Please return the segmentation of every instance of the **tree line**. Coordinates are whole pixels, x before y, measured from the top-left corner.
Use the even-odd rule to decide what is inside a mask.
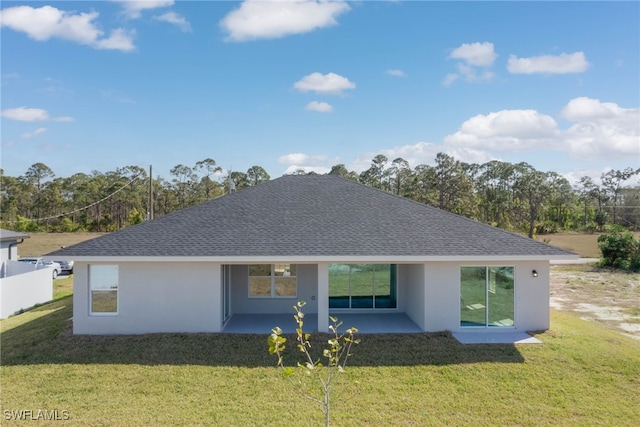
[[[411,168],[406,159],[398,158],[391,161],[382,154],[373,157],[369,168],[360,173],[348,170],[343,163],[333,166],[328,174],[337,175],[379,189],[508,230],[525,233],[529,236],[564,231],[602,231],[607,224],[617,224],[632,229],[640,229],[640,184],[630,184],[640,173],[640,169],[611,170],[602,174],[600,184],[585,175],[575,187],[559,173],[540,171],[525,162],[515,164],[496,160],[482,164],[464,163],[445,153],[438,153],[433,166],[424,164]],[[254,165],[245,172],[236,171],[223,172],[214,159],[208,158],[189,166],[179,164],[170,169],[170,178],[154,177],[150,179],[146,169],[136,166],[127,166],[108,172],[77,173],[67,177],[57,177],[52,169],[42,163],[33,164],[23,175],[16,177],[8,176],[0,169],[0,223],[3,228],[19,231],[90,231],[103,232],[112,231],[144,221],[151,215],[158,217],[228,193],[268,181],[271,177],[262,166]],[[293,174],[306,174],[302,169]]]

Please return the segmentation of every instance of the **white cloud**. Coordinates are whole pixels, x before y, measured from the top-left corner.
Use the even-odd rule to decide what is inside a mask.
[[[613,103],[604,103],[592,98],[580,97],[570,101],[560,114],[565,118],[575,123],[564,133],[564,140],[570,153],[578,159],[604,159],[627,158],[636,159],[640,158],[640,108],[624,109]]]
[[[324,75],[318,72],[315,72],[304,77],[294,84],[294,88],[305,93],[311,91],[322,94],[342,94],[343,90],[353,89],[357,86],[347,78],[334,73],[329,73]]]
[[[24,133],[20,136],[23,138],[31,138],[43,133],[47,131],[47,128],[41,127],[29,132]]]
[[[560,114],[571,123],[568,129],[561,129],[556,121],[551,117],[534,110],[506,110],[473,117],[463,122],[458,131],[444,138],[444,151],[450,154],[457,150],[477,150],[486,152],[551,151],[562,151],[579,160],[611,160],[640,158],[640,109],[636,108],[631,109],[623,108],[614,103],[608,103],[585,97],[571,99]]]
[[[280,164],[293,165],[304,164],[317,166],[318,165],[322,165],[335,160],[325,155],[309,155],[302,153],[292,153],[278,157],[278,161]]]
[[[450,86],[452,84],[460,77],[459,75],[454,73],[451,73],[446,75],[444,81],[443,79],[443,84],[446,88],[446,86]]]
[[[291,153],[279,157],[278,162],[288,166],[284,173],[287,174],[291,174],[299,170],[303,170],[306,172],[315,172],[321,174],[325,174],[331,171],[331,166],[338,163],[340,159],[322,155],[309,155],[302,153]]]
[[[585,97],[580,97],[570,100],[561,113],[562,117],[571,121],[598,121],[623,117],[628,113],[632,113],[638,110],[630,109],[624,109],[613,103],[603,103],[596,99]]]
[[[329,104],[325,102],[311,101],[313,102],[308,103],[306,107],[306,110],[314,111],[324,113],[331,112],[334,108]]]
[[[319,1],[313,0],[291,1],[277,1],[245,0],[239,7],[224,17],[220,23],[222,29],[228,33],[227,40],[232,41],[244,41],[260,39],[273,39],[295,34],[299,34],[338,24],[336,17],[345,12],[349,11],[350,7],[343,1]]]
[[[352,170],[359,172],[366,170],[371,166],[371,160],[378,154],[382,154],[386,156],[390,163],[397,158],[402,158],[408,162],[412,169],[421,164],[431,165],[435,165],[435,159],[438,153],[443,152],[462,162],[482,164],[496,158],[487,151],[464,147],[453,147],[445,145],[426,142],[416,142],[418,143],[404,145],[386,149],[382,149],[377,152],[370,152],[358,157],[354,163],[350,165]]]
[[[456,133],[445,138],[445,144],[455,147],[461,147],[487,150],[488,149],[500,151],[519,150],[526,151],[538,149],[541,145],[554,139],[558,133],[556,121],[551,117],[540,113],[534,110],[503,110],[485,115],[477,115],[464,122]]]
[[[314,172],[318,174],[328,174],[332,169],[328,167],[318,166],[314,166],[294,165],[290,165],[284,172],[284,174],[293,174],[297,172],[302,170],[306,173]]]
[[[390,163],[397,158],[402,158],[409,162],[410,167],[414,168],[418,165],[432,163],[437,153],[443,151],[442,145],[438,145],[433,143],[423,142],[416,142],[418,143],[383,149],[373,152],[364,153],[356,158],[356,160],[349,165],[349,170],[353,170],[360,173],[368,169],[371,165],[372,160],[376,155],[381,154],[387,157]]]
[[[406,75],[403,70],[397,69],[390,69],[385,72],[388,75],[398,77],[406,77]]]
[[[169,23],[175,25],[180,28],[184,32],[192,32],[191,26],[189,22],[182,16],[174,12],[167,12],[161,15],[155,16],[154,15],[154,19],[160,21]]]
[[[46,110],[37,108],[17,107],[19,108],[7,109],[1,111],[1,116],[10,120],[31,122],[40,121],[49,121],[68,122],[73,121],[73,118],[67,116],[52,118]]]
[[[93,46],[97,49],[106,50],[119,50],[127,52],[136,49],[132,41],[135,34],[134,30],[117,29],[112,31],[111,35],[107,38],[96,41]]]
[[[510,55],[507,67],[508,71],[514,74],[535,74],[533,73],[556,74],[581,73],[587,70],[589,63],[586,59],[583,52],[577,52],[570,54],[563,53],[556,56],[550,55],[536,56],[538,57],[519,58],[514,55]]]
[[[301,163],[305,162],[309,157],[308,155],[301,153],[293,153],[281,156],[277,159],[280,164],[287,164],[289,165]]]
[[[496,75],[492,72],[487,70],[483,70],[479,71],[478,69],[462,63],[457,64],[458,73],[457,76],[464,77],[465,81],[474,82],[490,81]]]
[[[497,56],[495,52],[493,43],[487,42],[481,43],[477,42],[475,43],[463,44],[452,51],[449,57],[455,59],[460,59],[470,66],[487,67],[492,66]]]
[[[486,69],[492,66],[497,56],[495,52],[493,43],[487,42],[479,43],[480,42],[463,44],[451,52],[448,58],[460,60],[456,65],[457,73],[450,73],[446,75],[442,83],[445,87],[449,86],[460,78],[464,78],[467,82],[480,82],[492,80],[496,74]]]
[[[125,16],[131,19],[138,19],[141,15],[142,11],[146,10],[150,10],[158,8],[162,8],[172,6],[175,2],[172,0],[140,0],[136,1],[132,0],[113,0],[123,5]]]
[[[111,49],[125,51],[130,51],[134,49],[132,38],[134,33],[119,29],[114,30],[108,38],[103,38],[104,32],[94,22],[100,14],[96,12],[75,14],[71,12],[63,11],[51,6],[45,6],[38,8],[27,6],[17,6],[4,9],[0,12],[0,20],[1,26],[25,33],[31,38],[38,41],[45,41],[51,38],[58,38],[75,42],[98,49]]]

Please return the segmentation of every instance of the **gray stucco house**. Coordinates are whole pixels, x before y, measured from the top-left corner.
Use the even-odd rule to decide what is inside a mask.
[[[406,318],[420,331],[514,331],[543,330],[549,327],[549,260],[575,258],[573,253],[335,176],[307,175],[282,177],[126,229],[53,252],[48,258],[75,260],[73,331],[77,334],[131,334],[161,332],[226,332],[235,319],[250,318],[269,332],[274,325],[265,320],[270,315],[292,313],[292,306],[299,300],[306,301],[307,325],[319,331],[328,331],[328,316],[358,314],[384,319],[399,316]]]

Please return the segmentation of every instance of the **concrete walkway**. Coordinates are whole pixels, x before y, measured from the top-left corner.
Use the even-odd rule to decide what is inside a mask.
[[[451,334],[462,344],[541,344],[541,341],[525,332],[513,331],[500,331],[496,332],[484,331],[473,331],[469,332],[455,332]]]

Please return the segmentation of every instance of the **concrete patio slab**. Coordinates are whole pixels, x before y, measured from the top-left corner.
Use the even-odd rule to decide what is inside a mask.
[[[388,313],[380,314],[374,313],[350,314],[330,314],[343,323],[338,331],[344,331],[349,328],[354,327],[358,329],[358,333],[364,334],[395,333],[419,333],[423,332],[406,314],[398,313]],[[234,314],[223,329],[223,333],[254,334],[269,334],[272,328],[278,326],[286,333],[294,333],[297,326],[292,314]],[[313,313],[306,313],[304,320],[304,330],[310,333],[318,331],[317,315]]]
[[[462,344],[541,344],[541,341],[525,332],[512,331],[508,332],[504,331],[500,332],[471,331],[469,332],[455,332],[451,334]]]

